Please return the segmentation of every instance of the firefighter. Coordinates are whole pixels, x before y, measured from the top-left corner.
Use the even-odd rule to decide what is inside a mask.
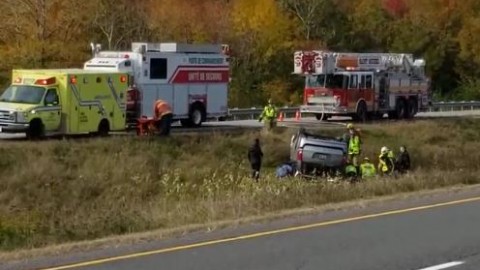
[[[359,154],[360,156],[361,150],[361,142],[359,133],[354,128],[353,124],[349,123],[347,126],[348,132],[349,130],[348,141],[348,154],[349,162],[351,162],[355,167],[359,168],[358,159]]]
[[[395,161],[394,160],[394,155],[392,151],[390,150],[385,146],[381,147],[381,152],[379,156],[379,161],[378,168],[379,172],[383,175],[389,175],[393,174]]]
[[[346,166],[345,169],[345,173],[347,177],[348,177],[351,182],[355,182],[357,178],[358,174],[358,172],[357,167],[353,165],[353,164],[349,162]]]
[[[265,106],[263,111],[259,118],[259,122],[262,122],[260,121],[264,120],[264,122],[267,126],[267,129],[270,130],[275,126],[275,122],[277,117],[277,110],[275,106],[272,103],[271,99],[269,99],[268,102],[269,103]]]
[[[250,163],[252,171],[252,178],[258,181],[260,174],[261,165],[262,163],[263,153],[261,149],[259,140],[260,139],[256,138],[251,146],[248,151],[248,159]]]
[[[170,106],[166,101],[159,99],[155,101],[154,110],[154,120],[157,128],[160,132],[160,135],[168,136],[170,133],[173,115],[172,110]]]
[[[371,163],[369,158],[368,157],[364,157],[364,159],[361,165],[360,166],[360,172],[362,179],[365,179],[373,177],[376,175],[376,169],[374,165],[374,164]]]

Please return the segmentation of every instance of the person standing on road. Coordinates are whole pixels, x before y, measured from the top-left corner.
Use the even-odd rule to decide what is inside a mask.
[[[274,127],[277,116],[277,110],[275,106],[272,103],[271,99],[269,99],[268,102],[269,103],[265,106],[263,111],[259,118],[259,123],[260,121],[261,123],[262,119],[267,126],[267,129],[270,130]]]
[[[358,156],[360,155],[361,151],[361,142],[359,134],[355,129],[353,125],[351,123],[347,125],[347,129],[349,130],[348,147],[348,152],[349,162],[350,162],[356,167],[358,172],[359,165],[358,162]]]
[[[250,147],[248,151],[248,159],[250,163],[251,167],[252,173],[251,177],[257,181],[258,181],[260,174],[261,165],[262,163],[263,153],[261,149],[259,140],[260,139],[256,138],[253,143]]]

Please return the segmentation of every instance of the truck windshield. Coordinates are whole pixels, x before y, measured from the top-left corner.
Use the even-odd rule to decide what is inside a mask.
[[[306,79],[306,86],[310,88],[311,87],[324,87],[325,83],[325,78],[326,76],[322,74],[323,75],[317,75],[307,76]]]
[[[20,103],[29,104],[39,104],[41,101],[45,92],[45,88],[36,86],[20,85],[12,85],[6,89],[4,93],[0,97],[0,102]]]
[[[326,83],[325,87],[328,88],[345,88],[343,83],[344,81],[344,75],[340,74],[329,74],[326,79]]]
[[[345,88],[344,85],[344,75],[340,74],[321,74],[323,75],[307,76],[306,81],[306,86],[309,87],[315,87],[336,88]]]

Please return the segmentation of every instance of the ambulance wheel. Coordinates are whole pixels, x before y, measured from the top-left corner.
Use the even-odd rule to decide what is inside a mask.
[[[109,124],[108,120],[104,119],[99,123],[97,134],[101,137],[105,137],[109,135],[110,127],[109,129]]]
[[[42,120],[38,119],[33,119],[30,123],[26,134],[28,139],[34,139],[32,140],[41,139],[44,137],[45,133],[44,128],[45,130]]]

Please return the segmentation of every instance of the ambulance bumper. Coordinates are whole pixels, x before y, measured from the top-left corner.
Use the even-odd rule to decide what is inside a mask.
[[[28,131],[29,125],[28,123],[10,123],[0,122],[0,133],[25,133]]]

